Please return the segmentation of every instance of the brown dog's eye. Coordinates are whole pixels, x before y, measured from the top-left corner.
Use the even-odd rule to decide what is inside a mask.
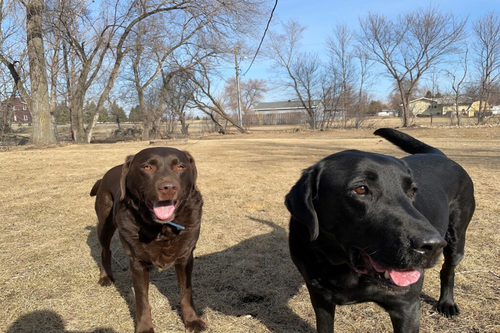
[[[152,171],[152,167],[149,165],[145,165],[141,167],[143,168],[142,169],[146,171]]]
[[[359,195],[364,195],[368,193],[368,188],[365,186],[360,186],[358,187],[353,190],[354,192],[355,193]]]
[[[185,169],[186,169],[185,165],[178,164],[180,165],[177,165],[173,168],[177,171],[181,171]]]

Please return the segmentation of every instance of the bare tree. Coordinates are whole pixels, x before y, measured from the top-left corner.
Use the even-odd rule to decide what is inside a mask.
[[[144,116],[143,122],[144,128],[142,139],[148,141],[151,129],[159,120],[148,113],[145,107],[144,94],[147,87],[161,74],[166,58],[182,57],[175,52],[180,48],[189,47],[193,44],[197,33],[207,25],[207,21],[196,22],[192,17],[186,17],[181,15],[179,19],[174,15],[173,18],[178,20],[177,25],[166,33],[159,21],[156,17],[152,17],[146,22],[137,24],[135,44],[131,51],[133,75],[134,75],[133,81],[137,92],[139,104],[139,110]],[[207,53],[205,52],[199,59],[189,60],[197,61],[205,57]],[[160,98],[158,103],[163,103],[164,99]],[[161,112],[155,114],[160,116]],[[181,54],[185,56],[186,52]]]
[[[340,85],[340,102],[341,110],[344,115],[344,127],[345,125],[354,108],[355,94],[355,89],[354,87],[357,74],[353,63],[354,57],[353,47],[354,33],[345,25],[337,25],[333,30],[333,35],[327,37],[327,49],[329,56],[329,69],[337,79],[337,81]]]
[[[196,89],[190,77],[191,77],[192,73],[185,69],[181,69],[176,71],[172,71],[167,74],[163,73],[163,78],[164,100],[167,108],[179,121],[181,125],[181,134],[188,135],[189,124],[187,123],[186,114],[188,107],[188,103],[194,99],[194,92]]]
[[[321,97],[321,86],[322,68],[320,60],[317,54],[300,52],[300,42],[304,28],[297,22],[293,20],[282,24],[284,34],[269,33],[270,49],[268,55],[276,64],[275,70],[281,70],[282,79],[281,84],[285,90],[292,92],[300,102],[306,111],[309,118],[309,124],[312,129],[316,129],[317,116],[316,112],[315,101]]]
[[[130,48],[126,48],[125,44],[128,36],[131,32],[135,25],[151,16],[160,13],[181,10],[187,10],[191,6],[191,1],[174,1],[171,3],[160,2],[146,7],[145,10],[141,10],[139,15],[127,22],[120,23],[120,22],[113,23],[121,29],[113,31],[113,35],[119,35],[118,42],[115,48],[115,58],[108,78],[103,91],[100,96],[97,105],[97,110],[86,130],[87,134],[86,142],[90,142],[92,131],[97,121],[100,112],[103,108],[107,98],[113,87],[120,68],[125,56],[130,50]],[[133,9],[135,2],[134,1],[129,9],[129,12],[134,12]],[[109,49],[109,44],[105,45],[104,50]],[[124,26],[123,29],[119,26]]]
[[[321,99],[323,102],[325,109],[323,113],[323,117],[320,119],[320,129],[323,130],[327,129],[331,127],[332,123],[339,115],[338,113],[341,96],[340,92],[341,88],[339,83],[334,74],[327,71],[322,80],[322,84]]]
[[[474,23],[473,27],[474,37],[474,43],[476,55],[475,60],[479,76],[479,100],[478,123],[484,122],[488,105],[493,88],[500,83],[500,16],[496,13],[491,11]]]
[[[55,143],[56,139],[53,132],[49,101],[49,87],[47,77],[45,51],[43,38],[44,34],[42,22],[42,18],[44,9],[44,0],[30,0],[25,2],[26,20],[26,39],[29,63],[29,76],[30,90],[26,89],[16,66],[16,61],[9,61],[6,56],[0,53],[0,61],[8,68],[15,83],[15,89],[19,91],[29,108],[32,116],[32,142],[37,145],[45,145]]]
[[[467,77],[468,71],[468,48],[466,48],[459,62],[461,69],[456,68],[453,70],[447,70],[447,75],[451,82],[451,88],[453,92],[452,97],[453,103],[455,107],[454,114],[457,120],[457,125],[461,127],[461,121],[462,113],[460,109],[460,105],[463,98],[463,85]]]
[[[220,96],[218,96],[212,82],[215,75],[211,73],[205,63],[200,63],[192,76],[190,77],[196,88],[193,101],[194,105],[210,117],[221,133],[226,133],[225,126],[221,125],[217,118],[217,116],[232,124],[239,132],[246,133],[246,130],[237,124],[239,123],[229,115],[224,105],[224,99]]]
[[[389,76],[395,80],[402,102],[402,127],[409,126],[412,113],[409,107],[409,98],[415,86],[426,72],[441,61],[446,55],[455,51],[454,45],[463,37],[466,20],[456,20],[452,14],[443,14],[435,8],[431,7],[427,9],[420,9],[400,16],[394,21],[389,20],[386,16],[378,14],[369,14],[365,19],[360,19],[361,33],[358,38],[359,42],[366,48],[370,50],[374,60],[384,66]]]
[[[0,70],[1,79],[0,84],[0,101],[6,101],[7,115],[0,115],[0,135],[12,130],[12,109],[11,104],[16,95],[16,89],[12,83],[12,72],[17,73],[16,64],[19,64],[19,61],[12,61],[13,55],[9,51],[8,41],[12,35],[15,35],[20,28],[20,24],[14,24],[15,20],[8,20],[9,16],[12,16],[12,12],[14,12],[13,3],[0,0],[0,61],[10,70],[8,71]],[[8,57],[9,53],[12,56]]]
[[[267,92],[267,86],[265,81],[260,79],[249,79],[246,81],[240,81],[240,97],[243,114],[243,124],[247,129],[250,125],[251,118],[254,106],[262,100],[265,92]],[[232,77],[227,80],[227,83],[224,89],[224,95],[226,96],[228,107],[233,110],[237,110],[237,99],[236,78]]]
[[[358,93],[357,104],[355,114],[356,118],[355,127],[359,128],[364,118],[364,116],[368,111],[368,96],[367,89],[371,84],[373,62],[370,59],[368,52],[358,45],[356,45],[354,53],[356,58],[358,62]]]
[[[180,21],[176,18],[185,16],[196,26],[201,25],[200,21],[207,22],[207,17],[210,17],[214,9],[203,7],[204,1],[197,2],[193,0],[175,1],[120,1],[116,0],[112,6],[105,7],[102,14],[95,17],[89,15],[89,7],[75,1],[67,4],[74,6],[65,11],[72,14],[60,17],[64,20],[65,33],[64,35],[73,52],[77,54],[79,62],[79,74],[70,95],[72,112],[75,116],[75,129],[77,142],[90,142],[92,131],[98,119],[99,113],[103,108],[112,89],[126,55],[133,49],[128,42],[128,38],[138,24],[155,15],[167,15],[172,21],[165,20],[175,25]],[[99,75],[104,71],[103,65],[109,65],[109,71],[106,75],[106,81],[97,101],[97,111],[93,116],[89,124],[85,127],[82,108],[86,93]],[[89,25],[93,29],[88,29]]]

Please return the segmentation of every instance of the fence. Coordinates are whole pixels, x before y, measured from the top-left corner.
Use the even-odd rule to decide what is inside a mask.
[[[264,132],[306,130],[310,129],[307,119],[303,114],[277,114],[245,116],[244,121],[245,129],[251,132]],[[100,123],[93,129],[92,142],[112,142],[134,140],[141,140],[142,134],[142,123],[121,123],[119,129],[117,123]],[[0,134],[0,146],[6,146],[23,145],[28,143],[31,135],[31,126],[14,124],[11,132]],[[149,139],[160,139],[183,138],[188,137],[181,132],[181,126],[179,122],[161,123],[155,134],[151,135]],[[456,119],[445,116],[434,116],[432,117],[419,117],[413,118],[413,124],[428,127],[443,127],[456,126]],[[360,127],[365,128],[393,127],[400,126],[400,119],[396,117],[364,117]],[[218,132],[212,120],[189,120],[189,136],[196,136]],[[69,124],[62,124],[57,126],[58,142],[71,142],[72,138]],[[353,119],[338,119],[330,122],[327,129],[355,127]],[[484,126],[500,126],[500,115],[492,115],[486,119]],[[477,118],[465,118],[460,119],[463,127],[477,126]],[[238,131],[226,121],[220,123],[228,133]]]

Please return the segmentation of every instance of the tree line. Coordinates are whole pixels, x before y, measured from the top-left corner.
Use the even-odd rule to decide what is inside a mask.
[[[57,119],[65,119],[70,123],[73,136],[77,143],[89,143],[97,122],[114,117],[120,120],[119,104],[134,105],[133,112],[143,124],[143,140],[158,136],[160,125],[167,115],[181,124],[182,132],[187,134],[189,125],[186,120],[191,109],[199,110],[212,120],[219,132],[224,133],[228,123],[242,133],[255,105],[269,88],[279,88],[302,104],[308,115],[311,128],[327,128],[339,113],[345,121],[351,118],[358,127],[367,112],[380,109],[380,105],[374,102],[369,92],[381,74],[390,77],[395,84],[389,98],[402,110],[402,126],[410,125],[413,117],[408,103],[422,87],[423,80],[436,75],[436,82],[448,82],[451,89],[444,94],[458,100],[467,97],[480,101],[480,107],[498,102],[500,71],[500,20],[497,12],[489,12],[473,23],[432,7],[420,8],[391,19],[381,14],[369,14],[359,19],[359,30],[337,24],[326,37],[326,56],[305,51],[301,44],[304,27],[297,21],[284,22],[267,34],[260,56],[271,60],[276,79],[273,83],[250,79],[240,81],[239,77],[225,78],[220,68],[235,66],[238,73],[238,57],[253,55],[274,1],[258,0],[225,1],[195,0],[0,0],[0,96],[4,99],[19,93],[27,103],[33,118],[32,141],[36,144],[49,144],[56,141]],[[327,112],[317,115],[313,100],[322,100]],[[487,109],[483,108],[478,111],[478,122],[484,121]],[[241,110],[241,118],[235,117],[235,110]],[[226,80],[222,90],[221,80]]]
[[[304,28],[296,19],[282,24],[281,33],[271,33],[268,54],[275,64],[274,69],[280,78],[279,83],[283,88],[293,92],[308,114],[311,128],[325,128],[339,113],[346,122],[350,119],[357,128],[365,114],[379,107],[370,97],[370,90],[382,76],[391,79],[394,88],[388,92],[388,101],[393,110],[400,110],[402,126],[410,126],[413,119],[410,101],[429,89],[434,96],[441,95],[447,98],[447,103],[456,106],[454,111],[460,125],[461,110],[458,105],[464,100],[478,102],[479,108],[476,112],[478,124],[486,120],[490,105],[500,104],[500,15],[492,10],[473,22],[468,22],[467,18],[457,18],[451,13],[445,13],[434,7],[428,7],[401,14],[393,19],[382,14],[372,13],[359,18],[359,29],[354,29],[344,25],[335,25],[326,38],[326,56],[304,51],[301,45]],[[326,112],[319,118],[313,105],[313,100],[323,100]],[[448,87],[446,91],[440,91],[440,85]],[[423,81],[432,82],[426,86]]]
[[[144,126],[143,139],[148,139],[159,121],[165,108],[175,109],[181,119],[189,103],[199,104],[205,112],[230,119],[224,110],[204,104],[210,93],[208,81],[217,75],[217,68],[233,54],[234,45],[241,40],[248,44],[257,39],[257,28],[268,10],[266,1],[256,0],[227,1],[195,0],[104,0],[96,1],[74,0],[1,0],[0,5],[0,22],[2,26],[0,60],[2,64],[2,95],[15,95],[18,91],[27,103],[33,118],[32,140],[36,144],[49,144],[56,141],[55,111],[62,103],[67,110],[74,138],[79,143],[90,142],[93,130],[109,100],[111,91],[122,91],[117,98],[134,100],[140,109]],[[85,105],[91,99],[96,105],[89,119]]]

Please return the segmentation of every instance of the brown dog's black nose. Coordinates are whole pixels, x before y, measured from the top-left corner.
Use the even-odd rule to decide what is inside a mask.
[[[175,183],[171,181],[162,181],[158,186],[158,190],[164,195],[173,195],[177,192],[178,188],[178,185]]]
[[[428,236],[422,236],[413,238],[412,241],[413,248],[418,252],[428,257],[432,257],[439,251],[447,245],[447,243],[441,236],[437,235],[430,235]]]

